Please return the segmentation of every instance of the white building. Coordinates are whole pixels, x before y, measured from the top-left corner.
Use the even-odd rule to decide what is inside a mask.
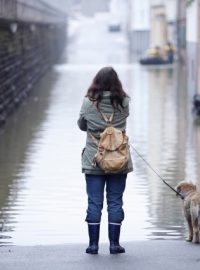
[[[140,1],[136,0],[130,0],[130,16],[130,22],[129,26],[131,35],[130,39],[131,41],[131,50],[132,54],[136,56],[135,59],[137,59],[147,48],[157,46],[155,45],[161,46],[165,45],[167,41],[169,41],[176,44],[177,35],[176,32],[177,10],[177,0],[144,0]]]
[[[143,53],[149,46],[149,42],[150,22],[150,0],[145,0],[141,1],[135,0],[130,0],[129,5],[129,15],[130,23],[129,21],[130,37],[130,49],[135,59]]]
[[[110,24],[118,24],[121,26],[122,30],[123,31],[127,32],[128,20],[128,10],[129,0],[110,0],[109,10],[110,12]]]
[[[177,22],[177,0],[151,0],[151,45],[153,46],[157,45],[161,46],[165,44],[168,40],[169,41],[176,44],[177,35],[176,32],[177,26],[176,28]]]
[[[187,10],[186,17],[187,17],[186,24],[186,34],[187,48],[187,52],[188,80],[188,85],[190,92],[191,96],[197,92],[200,94],[200,69],[199,65],[200,61],[200,54],[199,50],[200,40],[200,29],[199,25],[200,21],[199,14],[200,16],[200,0],[194,0],[187,6]]]
[[[167,28],[167,37],[168,41],[169,41],[176,44],[177,36],[177,4],[177,0],[165,0],[166,10]]]

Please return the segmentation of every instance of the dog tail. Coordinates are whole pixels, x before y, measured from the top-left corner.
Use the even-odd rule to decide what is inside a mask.
[[[200,206],[199,205],[195,207],[197,212],[196,215],[197,213],[198,226],[200,231]]]
[[[200,231],[200,206],[199,208],[198,217],[198,221],[199,229]]]
[[[194,221],[195,219],[198,223],[198,227],[200,228],[200,209],[199,205],[198,205],[194,202],[192,200],[191,205],[191,215]]]

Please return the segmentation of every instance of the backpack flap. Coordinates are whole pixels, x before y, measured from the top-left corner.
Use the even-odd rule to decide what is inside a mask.
[[[100,145],[107,150],[111,151],[115,151],[117,149],[122,145],[123,141],[124,140],[122,131],[113,127],[114,126],[109,126],[101,133],[100,138]]]

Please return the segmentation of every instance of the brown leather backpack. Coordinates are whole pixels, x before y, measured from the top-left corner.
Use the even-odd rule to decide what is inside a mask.
[[[128,164],[129,156],[128,136],[125,133],[118,129],[113,127],[112,124],[114,113],[111,115],[109,119],[108,118],[104,113],[100,111],[101,114],[103,118],[106,122],[108,126],[105,129],[100,135],[100,139],[99,141],[90,133],[91,136],[94,142],[96,143],[97,147],[97,153],[96,153],[93,161],[93,165],[96,166],[97,165],[103,170],[107,173],[118,173],[126,169]]]

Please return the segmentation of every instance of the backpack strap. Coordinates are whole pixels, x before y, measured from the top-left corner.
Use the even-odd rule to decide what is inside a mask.
[[[111,115],[109,119],[106,114],[99,110],[99,111],[101,114],[105,122],[110,125],[112,123],[114,116],[114,111]]]
[[[98,146],[99,142],[98,141],[91,132],[88,132],[94,143]]]
[[[105,122],[109,125],[111,125],[113,120],[115,111],[113,112],[109,118],[108,118],[106,114],[99,110],[100,113]],[[94,143],[98,146],[99,142],[94,136],[91,132],[88,132]]]

